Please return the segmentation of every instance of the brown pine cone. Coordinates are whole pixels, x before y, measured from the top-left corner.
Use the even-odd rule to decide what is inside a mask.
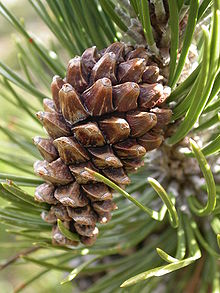
[[[171,90],[163,84],[163,78],[160,74],[160,68],[154,63],[148,62],[148,52],[143,48],[134,48],[128,47],[122,43],[114,43],[99,53],[95,47],[86,49],[81,57],[75,57],[69,61],[66,77],[63,79],[57,76],[54,77],[51,86],[53,100],[45,99],[43,103],[45,112],[37,112],[37,116],[42,123],[49,137],[45,138],[35,137],[34,142],[44,159],[35,163],[34,168],[36,173],[47,182],[37,187],[35,194],[35,200],[42,202],[46,202],[51,205],[49,212],[41,214],[44,220],[54,224],[53,233],[53,243],[57,245],[76,245],[77,242],[66,239],[59,230],[56,224],[57,218],[61,220],[67,229],[79,234],[81,242],[88,246],[94,243],[98,234],[96,223],[107,223],[111,218],[111,213],[116,207],[112,200],[112,191],[104,184],[96,181],[92,175],[84,168],[87,167],[104,175],[120,186],[125,186],[131,183],[127,173],[135,172],[139,167],[143,166],[143,157],[146,152],[159,147],[163,140],[163,129],[169,122],[171,115],[171,110],[164,108],[164,103]]]

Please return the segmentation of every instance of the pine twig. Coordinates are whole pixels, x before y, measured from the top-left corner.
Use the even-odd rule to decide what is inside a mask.
[[[15,262],[22,257],[26,255],[28,255],[40,249],[42,247],[33,247],[26,249],[19,252],[12,257],[4,264],[0,266],[0,271],[4,269]]]

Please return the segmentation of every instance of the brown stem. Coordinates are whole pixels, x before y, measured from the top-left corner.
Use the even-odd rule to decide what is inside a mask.
[[[199,261],[198,265],[197,265],[193,275],[192,275],[191,279],[187,285],[184,291],[184,293],[191,292],[197,292],[196,289],[197,289],[200,278],[201,273],[203,268],[205,257],[204,257]]]
[[[26,249],[19,252],[8,260],[6,263],[0,266],[0,271],[4,269],[10,265],[15,262],[21,257],[25,255],[27,255],[38,250],[39,249],[41,248],[39,247],[32,247],[27,249]]]
[[[23,289],[24,289],[34,281],[36,280],[49,271],[49,269],[45,269],[47,270],[44,270],[40,273],[38,274],[34,277],[27,281],[28,282],[23,283],[14,289],[13,293],[17,293],[23,291]]]

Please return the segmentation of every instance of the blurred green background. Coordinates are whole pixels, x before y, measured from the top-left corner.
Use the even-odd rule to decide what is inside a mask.
[[[2,3],[22,21],[24,19],[26,28],[33,33],[46,44],[50,44],[53,40],[53,36],[43,22],[39,18],[27,0],[3,0]],[[12,266],[11,266],[0,272],[0,293],[11,293],[17,287],[42,270],[42,268],[32,264],[26,265],[22,260]],[[3,17],[0,16],[0,60],[21,74],[17,54],[15,43],[15,38],[17,38],[12,28]],[[64,292],[77,292],[73,288],[71,284],[59,285],[59,280],[63,279],[63,273],[54,271],[48,273],[22,291],[27,293],[38,292]],[[22,248],[17,248],[18,239],[4,231],[7,227],[2,224],[0,226],[0,265],[5,263],[6,260],[14,256]],[[13,127],[13,121],[22,114],[22,119],[24,122],[30,123],[27,117],[14,106],[7,102],[0,91],[0,125],[7,127]],[[5,173],[18,174],[19,171],[14,172],[14,168],[3,163],[0,156],[0,173]],[[7,152],[7,139],[0,131],[0,150],[6,152]],[[7,204],[0,199],[0,204],[2,205]],[[20,171],[20,174],[28,176],[28,174]],[[31,98],[31,96],[27,94],[27,98]],[[24,96],[24,91],[20,93]],[[33,192],[30,188],[28,192]],[[37,251],[34,255],[37,256]]]

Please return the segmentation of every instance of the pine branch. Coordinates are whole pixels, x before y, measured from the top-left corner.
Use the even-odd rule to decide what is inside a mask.
[[[77,261],[77,265],[63,282],[79,279],[94,278],[95,282],[84,292],[118,292],[120,284],[123,288],[132,285],[131,292],[151,292],[160,284],[164,283],[164,278],[152,278],[170,273],[167,291],[176,290],[180,292],[185,288],[191,288],[192,272],[197,276],[193,264],[203,271],[199,288],[205,292],[208,286],[217,293],[220,289],[219,278],[219,269],[214,258],[219,258],[220,238],[219,234],[220,192],[218,173],[219,135],[219,66],[219,19],[220,1],[182,1],[146,1],[126,0],[118,1],[92,0],[89,4],[79,0],[56,1],[28,0],[37,16],[41,18],[54,36],[53,46],[47,47],[28,31],[23,22],[18,20],[4,4],[0,3],[0,13],[12,26],[21,37],[14,40],[21,72],[16,72],[1,61],[0,72],[3,78],[0,83],[4,104],[8,104],[15,109],[17,118],[13,121],[1,123],[0,129],[4,142],[0,148],[0,160],[5,165],[4,173],[0,173],[0,196],[4,203],[0,210],[0,222],[13,227],[8,232],[16,236],[16,243],[1,242],[0,247],[26,247],[0,267],[1,270],[21,259],[46,268],[17,287],[14,292],[19,292],[51,270],[71,271],[70,261]],[[38,203],[34,199],[32,187],[36,187],[44,182],[33,175],[32,164],[40,155],[33,145],[31,136],[44,135],[34,114],[40,108],[42,100],[49,96],[51,76],[57,74],[64,78],[66,66],[61,56],[66,55],[72,57],[95,45],[101,50],[115,41],[119,41],[147,48],[151,54],[149,65],[158,63],[161,72],[169,71],[163,82],[167,83],[167,78],[173,90],[167,101],[167,107],[173,110],[173,125],[168,125],[168,138],[156,152],[147,154],[145,167],[136,174],[131,176],[132,184],[125,190],[101,174],[90,169],[86,169],[95,180],[99,180],[116,191],[114,198],[119,208],[113,212],[112,220],[104,225],[97,224],[100,235],[93,247],[82,246],[57,246],[51,242],[52,223],[45,223],[40,217],[41,212],[47,213],[50,205]],[[64,221],[58,220],[58,228],[67,240],[79,242],[79,235],[67,229]],[[190,75],[186,60],[191,58],[190,50],[192,43],[196,45],[198,66]],[[206,254],[203,266],[196,262],[201,256],[201,251]],[[39,249],[39,258],[35,259],[27,255]],[[201,27],[201,23],[205,24],[203,38],[197,33]],[[198,141],[199,147],[192,141],[191,150],[188,142],[190,137]],[[179,275],[178,270],[185,267],[186,273]],[[161,63],[165,64],[170,57],[170,64],[165,69]],[[48,255],[42,254],[40,248],[48,251]],[[214,273],[206,273],[211,266]],[[201,170],[194,171],[196,167],[200,166]],[[210,230],[206,226],[210,223]]]
[[[19,252],[8,260],[7,262],[0,266],[0,271],[4,269],[18,260],[24,256],[26,256],[40,249],[40,247],[34,247],[30,248],[23,250]]]

